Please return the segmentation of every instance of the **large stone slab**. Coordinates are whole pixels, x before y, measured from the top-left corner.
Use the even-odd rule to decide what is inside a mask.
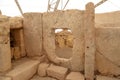
[[[29,61],[24,62],[21,64],[17,66],[12,70],[5,75],[8,76],[12,77],[12,80],[28,80],[36,73],[39,62],[40,61],[31,60],[27,60]]]
[[[31,57],[32,56],[41,56],[42,54],[42,14],[38,13],[27,13],[29,14],[24,14],[24,23],[23,21],[24,25],[23,30],[24,28],[24,34],[25,46],[27,54],[27,55]]]
[[[120,66],[120,27],[116,26],[117,27],[113,27],[109,26],[111,27],[100,27],[96,28],[96,43],[97,51],[98,51],[107,58],[115,64],[119,66]]]
[[[9,70],[11,67],[11,59],[10,48],[10,44],[9,43],[7,44],[0,44],[0,72],[3,72]]]
[[[11,30],[12,29],[18,29],[23,27],[23,18],[19,17],[11,17],[13,18],[9,18],[9,22]]]
[[[98,76],[97,75],[96,80],[120,80],[120,79],[110,77],[104,76]]]
[[[116,76],[120,75],[120,67],[119,67],[114,63],[110,60],[101,54],[102,53],[97,52],[96,55],[96,67],[98,71],[102,74],[107,75],[116,75]]]
[[[41,63],[38,68],[38,75],[41,76],[46,76],[47,74],[47,69],[49,66],[49,64],[47,63]]]
[[[84,76],[79,72],[70,72],[67,76],[65,80],[84,80]]]
[[[48,77],[49,76],[56,78],[60,80],[64,80],[66,76],[68,69],[63,67],[53,65],[52,63],[49,68],[47,70]]]

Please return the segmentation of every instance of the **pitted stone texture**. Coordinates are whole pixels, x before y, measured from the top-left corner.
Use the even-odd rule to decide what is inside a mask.
[[[29,61],[24,62],[21,64],[17,66],[12,70],[5,75],[8,76],[12,77],[12,80],[28,80],[36,73],[39,62],[40,61],[31,60],[27,60]]]
[[[12,29],[16,29],[24,27],[23,26],[23,19],[20,17],[13,17],[9,19],[10,28]]]
[[[31,57],[32,56],[41,56],[43,54],[42,51],[42,14],[38,13],[30,13],[32,14],[28,13],[30,14],[24,14],[24,23],[23,21],[24,27],[23,26],[24,32],[24,34],[25,46],[27,54],[27,56]]]
[[[38,68],[38,75],[41,76],[46,76],[47,74],[47,69],[49,66],[49,64],[45,63],[41,63]]]
[[[97,75],[96,80],[120,80],[120,79],[110,77],[104,76],[98,76]]]
[[[3,72],[8,70],[11,69],[11,60],[10,47],[10,43],[6,44],[0,44],[0,72]]]
[[[58,80],[50,77],[42,77],[35,75],[37,76],[35,76],[30,80]]]
[[[70,72],[67,76],[65,80],[84,80],[84,76],[79,72]]]
[[[66,76],[68,69],[63,67],[53,65],[52,63],[49,68],[48,67],[47,72],[48,76],[50,76],[58,79],[59,80],[64,80]]]
[[[113,27],[115,28],[111,27],[107,27],[99,28],[101,27],[97,28],[96,29],[96,46],[98,51],[107,58],[115,64],[119,66],[120,66],[120,53],[119,55],[120,51],[120,27]]]
[[[0,75],[0,80],[13,80],[9,77],[3,76],[5,77],[1,76]]]
[[[120,67],[119,67],[111,61],[104,56],[98,52],[96,54],[96,67],[98,71],[102,74],[107,75],[112,75],[110,74],[115,75],[117,76],[120,75]],[[114,55],[115,55],[115,54],[114,53]]]

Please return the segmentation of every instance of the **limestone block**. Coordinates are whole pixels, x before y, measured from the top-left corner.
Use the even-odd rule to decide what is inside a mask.
[[[10,28],[12,29],[16,29],[24,27],[23,26],[23,19],[20,17],[13,17],[9,19]]]
[[[120,79],[110,77],[104,76],[98,76],[97,75],[96,80],[120,80]]]
[[[41,76],[46,76],[47,74],[47,69],[49,65],[48,63],[41,63],[40,65],[39,63],[38,71],[38,75]]]
[[[98,71],[102,74],[107,75],[116,75],[116,76],[120,75],[120,67],[119,67],[111,61],[104,56],[98,52],[96,54],[96,67]]]
[[[3,72],[9,70],[11,67],[11,57],[10,48],[10,44],[9,43],[7,44],[0,44],[0,72]]]
[[[0,80],[12,80],[12,78],[10,77],[3,76],[5,77],[1,76],[0,75]]]
[[[12,70],[7,73],[6,76],[8,76],[12,77],[12,80],[28,80],[36,73],[39,62],[40,61],[30,60],[26,62],[24,62],[24,63],[17,66]]]
[[[20,48],[18,47],[14,47],[13,51],[13,55],[15,59],[20,59],[21,56],[20,52]]]
[[[48,66],[47,72],[48,76],[50,76],[58,79],[59,80],[64,80],[66,76],[68,69],[63,67],[53,65],[52,63],[49,68]]]
[[[95,53],[96,49],[95,42],[95,20],[94,22],[95,17],[94,19],[95,13],[94,8],[94,4],[90,2],[90,4],[89,2],[86,6],[85,17],[85,24],[84,22],[85,26],[84,24],[85,30],[85,76],[86,80],[94,80],[94,72],[95,58]]]
[[[26,56],[25,48],[24,39],[24,34],[23,36],[24,32],[23,34],[23,29],[20,29],[20,34],[19,32],[20,36],[20,49],[21,55],[22,57]]]
[[[0,15],[0,22],[4,22],[9,20],[7,16],[4,15]]]
[[[31,56],[29,57],[34,56],[41,56],[42,54],[42,14],[38,13],[27,13],[29,14],[24,14],[24,23],[23,21],[24,25],[24,28],[23,26],[24,31],[24,35],[25,45],[27,56]]]
[[[84,80],[84,76],[79,72],[70,72],[67,76],[65,80]]]
[[[65,65],[61,65],[61,63],[62,61],[62,64],[66,64],[67,63],[65,62],[63,62],[61,58],[61,60],[58,60],[58,58],[52,56],[55,56],[55,35],[53,33],[53,29],[67,28],[71,30],[73,34],[74,38],[73,36],[73,43],[74,41],[73,48],[73,55],[71,59],[71,61],[67,62],[68,64],[70,62],[70,65],[66,67],[69,68],[73,71],[83,71],[84,65],[83,63],[84,59],[83,60],[84,54],[84,27],[81,26],[84,26],[84,11],[76,10],[68,10],[66,11],[58,11],[51,13],[44,13],[43,16],[43,31],[44,43],[43,41],[44,48],[48,57],[49,60],[59,65],[63,66]]]
[[[113,27],[109,26],[111,27],[100,27],[96,28],[96,43],[97,51],[98,51],[107,58],[115,64],[119,66],[120,66],[120,27]]]

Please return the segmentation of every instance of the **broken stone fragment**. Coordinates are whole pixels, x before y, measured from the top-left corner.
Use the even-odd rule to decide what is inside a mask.
[[[51,77],[55,78],[59,80],[64,80],[67,74],[68,70],[67,68],[62,67],[51,64],[49,68],[48,66],[47,73],[47,75]]]

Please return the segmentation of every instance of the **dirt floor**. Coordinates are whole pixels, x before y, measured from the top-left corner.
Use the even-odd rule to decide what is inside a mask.
[[[61,48],[57,47],[56,50],[56,55],[61,58],[65,58],[68,59],[72,57],[72,48],[67,47],[63,48]]]

